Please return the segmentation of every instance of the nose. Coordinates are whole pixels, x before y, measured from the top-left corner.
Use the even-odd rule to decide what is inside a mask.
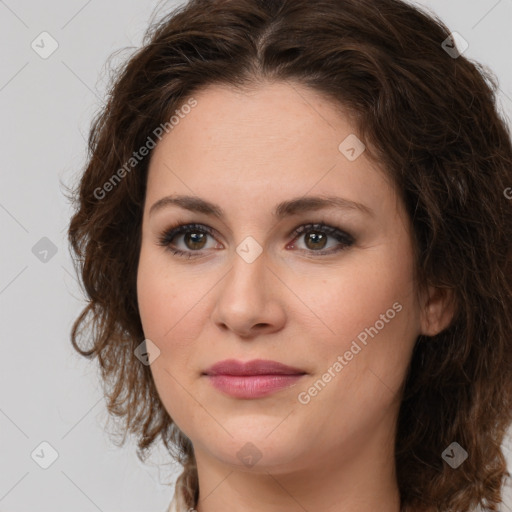
[[[223,331],[231,331],[244,338],[251,338],[258,335],[275,332],[283,328],[286,318],[283,300],[283,284],[276,276],[276,270],[270,268],[264,251],[257,259],[249,263],[236,253],[233,256],[233,265],[215,289],[217,293],[216,302],[211,315],[212,321]]]

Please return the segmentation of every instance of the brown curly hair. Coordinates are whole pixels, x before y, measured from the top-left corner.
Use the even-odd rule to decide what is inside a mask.
[[[438,17],[398,0],[191,0],[150,25],[142,46],[116,72],[105,106],[96,116],[90,129],[88,162],[71,197],[76,208],[67,231],[76,267],[89,301],[73,325],[71,337],[74,348],[86,357],[98,357],[110,414],[123,419],[124,440],[128,432],[137,435],[139,459],[144,460],[150,447],[159,439],[185,468],[177,484],[188,489],[191,504],[199,494],[192,442],[177,428],[161,403],[149,368],[136,358],[133,351],[144,339],[137,303],[136,281],[147,173],[151,152],[128,172],[125,165],[159,125],[163,125],[193,93],[211,84],[227,84],[241,88],[276,80],[297,82],[321,93],[353,115],[369,156],[386,169],[407,209],[413,225],[418,284],[453,290],[457,312],[450,326],[434,337],[419,336],[411,358],[398,419],[395,455],[402,510],[467,511],[480,504],[483,510],[495,511],[502,498],[502,489],[508,474],[501,446],[512,417],[512,202],[504,192],[512,185],[512,148],[509,128],[496,109],[497,79],[489,69],[462,56],[450,55],[443,46],[451,33]],[[455,440],[470,454],[456,471],[442,460],[441,453]]]

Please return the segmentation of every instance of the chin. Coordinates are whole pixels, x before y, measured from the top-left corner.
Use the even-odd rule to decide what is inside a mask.
[[[274,421],[271,428],[266,427],[251,429],[246,426],[239,429],[227,429],[233,436],[228,439],[224,436],[204,440],[200,443],[206,447],[210,455],[224,464],[232,466],[234,470],[260,473],[273,472],[285,472],[297,467],[297,463],[303,454],[298,451],[302,444],[299,439],[295,440],[284,428],[280,433],[275,432],[269,435],[275,428],[278,423]]]

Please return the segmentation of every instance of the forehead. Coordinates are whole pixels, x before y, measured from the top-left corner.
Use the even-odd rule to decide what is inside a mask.
[[[330,159],[337,157],[340,137],[356,132],[348,118],[339,114],[339,106],[318,93],[298,84],[276,82],[253,87],[244,91],[223,85],[211,85],[193,95],[198,104],[172,129],[161,146],[178,151],[181,158],[189,156],[196,162],[206,154],[217,159],[242,160],[249,154],[253,159],[243,167],[252,169],[260,162],[267,164],[270,159],[277,159],[276,164],[305,157],[309,161],[311,157]]]
[[[165,193],[195,193],[216,202],[215,197],[230,197],[233,203],[242,195],[244,204],[263,204],[265,198],[273,198],[273,202],[308,193],[327,194],[338,191],[356,202],[366,197],[369,202],[382,202],[382,195],[393,194],[383,172],[362,153],[357,159],[350,161],[339,147],[347,140],[357,140],[356,127],[340,106],[320,93],[295,83],[275,82],[243,91],[222,85],[210,85],[192,96],[198,102],[187,114],[183,114],[172,130],[164,136],[154,149],[150,164],[148,180],[148,197],[155,200]]]

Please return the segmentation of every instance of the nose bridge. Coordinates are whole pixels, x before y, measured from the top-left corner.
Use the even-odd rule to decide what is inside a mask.
[[[267,329],[276,329],[283,319],[284,314],[278,300],[273,296],[274,290],[270,282],[272,273],[268,265],[268,259],[262,247],[253,239],[244,239],[236,248],[232,261],[232,266],[218,290],[217,300],[212,313],[212,320],[217,324],[243,335],[248,335],[255,326],[259,329],[263,327]]]
[[[268,261],[262,247],[256,240],[251,237],[247,237],[237,246],[232,262],[232,267],[227,277],[224,289],[222,294],[232,295],[236,300],[240,300],[247,296],[247,302],[251,302],[254,308],[257,306],[259,301],[264,299],[266,293],[265,286],[267,279],[266,275],[269,271],[267,267]]]

